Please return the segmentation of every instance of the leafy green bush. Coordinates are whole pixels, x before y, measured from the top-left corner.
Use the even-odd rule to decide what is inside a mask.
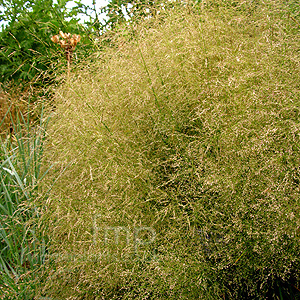
[[[59,1],[55,4],[52,0],[39,0],[37,1],[0,1],[5,9],[0,17],[7,20],[8,24],[0,33],[0,82],[7,84],[7,82],[14,81],[18,84],[34,84],[45,85],[53,82],[53,78],[59,74],[66,64],[64,57],[64,52],[59,50],[51,41],[50,38],[61,30],[65,32],[70,32],[82,35],[82,42],[80,46],[81,56],[84,56],[94,48],[93,43],[89,37],[88,31],[83,25],[79,23],[79,14],[84,12],[82,8],[82,4],[78,1],[77,6],[72,9],[67,9],[66,6],[69,1],[65,0]],[[92,29],[92,25],[90,25],[90,30]]]
[[[43,224],[51,237],[50,258],[47,263],[48,281],[40,293],[59,299],[71,298],[80,299],[292,299],[299,298],[299,184],[300,180],[299,85],[299,31],[297,23],[289,17],[288,9],[282,1],[265,1],[254,6],[246,1],[225,6],[220,0],[220,5],[180,6],[176,9],[162,13],[134,28],[136,40],[124,43],[117,49],[110,49],[98,55],[98,62],[87,66],[56,93],[56,109],[51,123],[44,165],[56,165],[43,185],[44,190],[55,181],[43,218]],[[144,228],[144,233],[137,237],[137,228]],[[117,238],[108,230],[120,230]]]

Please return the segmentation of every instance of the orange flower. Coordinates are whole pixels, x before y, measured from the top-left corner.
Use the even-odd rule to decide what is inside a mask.
[[[61,48],[65,49],[66,54],[70,52],[71,54],[71,56],[73,51],[74,51],[77,44],[80,40],[81,39],[80,35],[74,34],[71,37],[71,33],[65,33],[61,31],[59,31],[59,35],[55,35],[51,37],[51,40],[55,43],[59,43],[61,47]],[[59,38],[61,37],[62,39]]]
[[[59,36],[57,35],[55,35],[51,37],[51,41],[55,43],[59,43]]]
[[[77,45],[78,41],[79,43],[81,38],[80,35],[74,34],[73,34],[73,38],[76,42]]]
[[[74,38],[71,38],[70,41],[69,41],[71,46],[74,47],[76,46],[77,42]]]
[[[60,36],[64,39],[66,39],[67,38],[65,33],[64,33],[61,31],[59,31]]]
[[[64,40],[60,40],[60,44],[62,48],[66,48],[68,45],[66,41]]]

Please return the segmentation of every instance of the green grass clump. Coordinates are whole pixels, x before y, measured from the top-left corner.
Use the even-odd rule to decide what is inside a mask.
[[[46,248],[46,237],[43,237],[38,227],[39,212],[34,202],[38,197],[38,186],[39,182],[42,177],[41,168],[41,159],[43,152],[44,130],[43,115],[39,124],[35,124],[35,127],[30,127],[31,122],[21,114],[17,114],[15,121],[9,111],[6,113],[11,116],[13,133],[5,136],[1,135],[1,140],[0,157],[1,161],[0,168],[0,299],[25,300],[33,299],[35,290],[38,283],[36,272],[44,262],[47,253]]]
[[[204,5],[195,8],[183,7],[173,9],[126,30],[120,36],[135,37],[117,49],[110,49],[98,55],[98,62],[90,65],[73,77],[70,82],[57,91],[55,112],[50,126],[45,165],[55,164],[44,186],[44,190],[55,181],[42,221],[51,238],[50,257],[47,264],[48,281],[41,293],[59,299],[295,299],[299,298],[299,224],[300,143],[299,128],[300,115],[299,108],[299,27],[282,1],[259,3],[255,6],[243,0],[242,5]],[[120,229],[119,240],[114,238],[111,228]]]

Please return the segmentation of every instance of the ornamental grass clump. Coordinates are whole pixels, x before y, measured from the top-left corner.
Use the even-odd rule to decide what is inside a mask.
[[[43,216],[43,223],[51,239],[46,283],[42,295],[60,299],[293,299],[299,296],[300,221],[299,216],[300,152],[299,71],[299,27],[289,16],[288,9],[281,1],[264,2],[255,6],[244,0],[242,4],[178,8],[164,12],[137,25],[120,29],[120,37],[128,39],[121,49],[110,49],[98,54],[98,62],[90,64],[71,78],[69,84],[61,87],[56,96],[56,109],[53,114],[44,164],[54,166],[46,179],[43,189],[47,190],[54,183]]]
[[[39,197],[38,194],[38,188],[41,178],[45,175],[41,171],[41,165],[46,124],[42,109],[39,122],[35,122],[33,127],[30,118],[30,110],[25,116],[19,111],[14,117],[9,110],[8,113],[12,127],[11,134],[1,135],[0,157],[1,161],[0,166],[0,299],[15,300],[28,300],[33,299],[35,290],[39,284],[39,271],[42,267],[47,255],[47,237],[40,234],[39,225],[39,210],[35,203]]]

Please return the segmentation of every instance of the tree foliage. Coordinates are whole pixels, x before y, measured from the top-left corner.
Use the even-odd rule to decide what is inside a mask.
[[[66,5],[70,0],[61,0],[56,4],[51,0],[40,0],[36,1],[16,0],[13,1],[1,0],[0,5],[5,8],[1,13],[0,18],[9,24],[0,32],[0,81],[3,83],[13,80],[15,81],[30,82],[36,81],[48,72],[57,52],[57,48],[50,40],[51,35],[57,34],[60,29],[65,32],[80,33],[85,29],[79,24],[79,19],[78,14],[82,12],[79,5],[72,9],[67,9]]]
[[[76,5],[71,9],[66,9],[67,5],[70,0],[60,0],[56,3],[52,0],[0,0],[0,21],[5,21],[8,25],[2,28],[0,35],[0,82],[4,84],[8,82],[39,83],[51,82],[52,77],[47,75],[55,75],[59,69],[52,67],[58,66],[57,62],[63,61],[63,53],[50,40],[51,36],[57,34],[60,30],[77,34],[82,35],[82,41],[79,46],[80,56],[85,57],[89,54],[95,45],[94,40],[105,32],[113,30],[129,19],[137,19],[153,16],[162,8],[162,2],[166,3],[169,1],[162,1],[140,0],[136,1],[120,0],[112,0],[98,12],[94,1],[92,6],[85,5],[80,1],[75,1]],[[80,13],[89,16],[89,21],[86,21],[84,25],[80,23]],[[100,20],[99,13],[106,13],[106,20]]]
[[[163,5],[165,5],[170,1],[166,1],[158,0],[160,1],[144,0],[131,1],[125,0],[111,0],[108,5],[101,10],[107,15],[107,19],[104,24],[104,28],[114,28],[118,24],[123,22],[126,20],[134,18],[135,19],[144,18],[150,16],[154,16],[161,9]]]

